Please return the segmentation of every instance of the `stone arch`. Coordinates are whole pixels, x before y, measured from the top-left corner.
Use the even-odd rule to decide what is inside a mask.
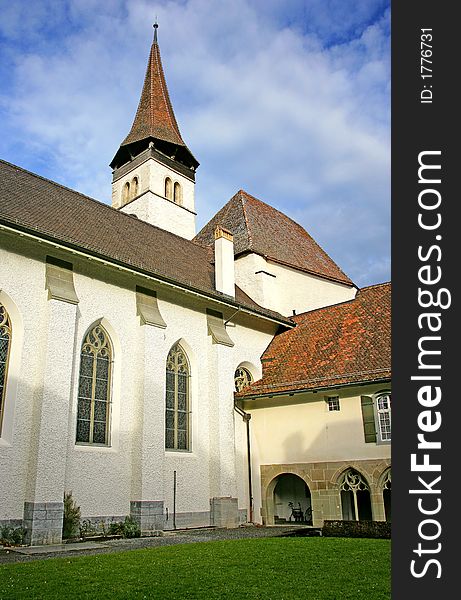
[[[308,479],[295,471],[284,470],[273,477],[267,486],[264,494],[266,514],[265,523],[271,525],[286,522],[295,522],[296,514],[299,509],[303,520],[297,521],[306,524],[312,524],[312,502],[311,489]],[[289,506],[291,502],[294,506]]]
[[[391,522],[391,467],[387,467],[384,471],[379,479],[378,488],[381,494],[384,508],[384,517],[386,521]]]
[[[370,484],[365,476],[361,471],[354,467],[350,466],[343,469],[337,482],[343,520],[372,520],[372,508]]]

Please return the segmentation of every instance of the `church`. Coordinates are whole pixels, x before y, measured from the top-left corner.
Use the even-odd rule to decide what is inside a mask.
[[[145,536],[183,527],[237,527],[248,522],[272,525],[294,521],[318,527],[327,519],[390,521],[391,515],[391,420],[390,283],[359,289],[298,223],[244,190],[239,190],[197,234],[194,189],[199,163],[182,138],[169,96],[155,29],[139,104],[130,131],[112,158],[112,207],[5,161],[0,166],[0,525],[23,526],[30,545],[61,543],[64,493],[71,492],[84,520],[108,523],[132,516]]]

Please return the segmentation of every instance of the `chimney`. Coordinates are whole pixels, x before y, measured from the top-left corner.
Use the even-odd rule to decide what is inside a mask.
[[[215,282],[216,290],[235,298],[235,282],[234,259],[234,251],[233,234],[224,228],[217,226],[215,230]]]

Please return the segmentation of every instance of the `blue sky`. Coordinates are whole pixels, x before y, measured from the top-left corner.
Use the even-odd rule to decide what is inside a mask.
[[[0,157],[110,204],[111,190],[110,161],[130,128],[139,99],[151,41],[153,20],[158,16],[160,48],[170,94],[183,138],[200,163],[196,188],[197,225],[199,230],[240,188],[279,209],[301,224],[359,286],[390,280],[390,25],[389,2],[380,0],[183,0],[171,1],[127,0],[16,0],[2,7],[0,26]]]

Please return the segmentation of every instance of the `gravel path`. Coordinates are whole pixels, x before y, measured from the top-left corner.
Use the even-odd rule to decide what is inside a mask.
[[[128,539],[118,539],[82,544],[74,543],[51,547],[44,546],[38,547],[26,547],[15,550],[10,548],[0,548],[0,564],[9,563],[26,562],[61,557],[85,556],[118,552],[142,548],[151,548],[179,544],[267,537],[278,537],[293,534],[302,528],[298,525],[286,526],[265,527],[257,526],[244,526],[233,529],[223,529],[211,528],[169,531],[165,532],[164,536]]]

